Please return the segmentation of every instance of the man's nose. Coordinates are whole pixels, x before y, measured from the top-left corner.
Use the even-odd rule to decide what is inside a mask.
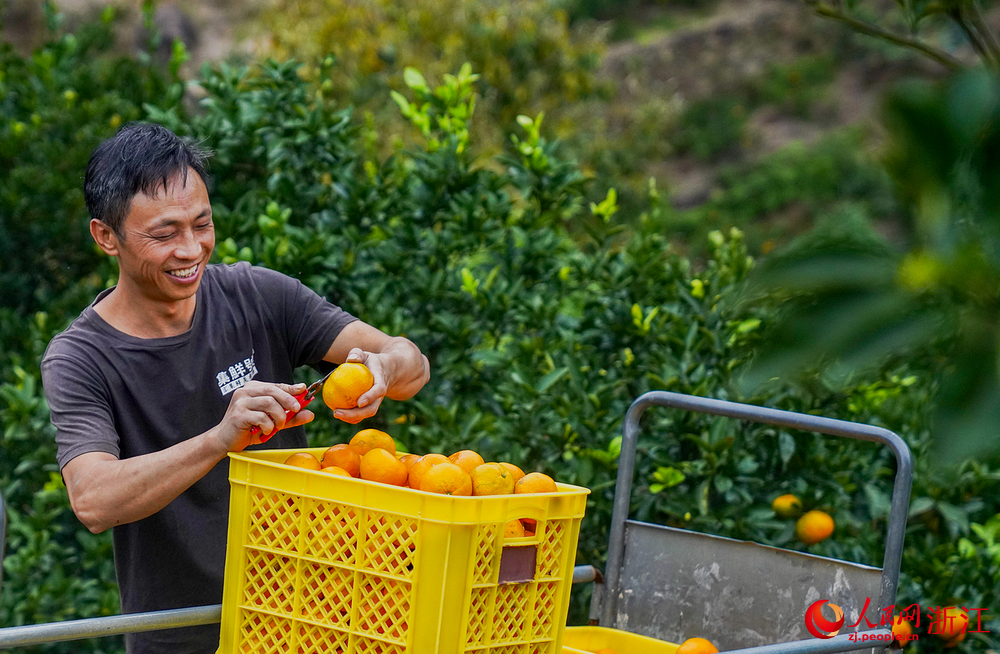
[[[198,238],[193,229],[184,230],[183,234],[177,243],[175,251],[175,256],[180,259],[196,259],[200,254],[202,249]]]

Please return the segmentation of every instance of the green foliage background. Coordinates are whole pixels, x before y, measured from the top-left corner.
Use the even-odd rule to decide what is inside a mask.
[[[73,517],[55,462],[53,436],[37,370],[43,348],[116,274],[109,261],[96,257],[85,233],[79,174],[56,174],[63,168],[81,170],[93,146],[130,118],[158,121],[215,149],[212,196],[221,263],[245,259],[296,276],[332,301],[389,333],[408,335],[432,360],[432,382],[412,401],[389,404],[365,426],[383,427],[414,452],[448,452],[467,447],[592,489],[577,562],[602,564],[622,419],[633,398],[650,389],[662,389],[742,401],[882,425],[899,433],[914,451],[917,464],[899,603],[1000,607],[1000,466],[996,460],[966,460],[946,470],[930,466],[932,408],[944,359],[934,349],[883,366],[835,387],[818,375],[796,385],[773,383],[748,396],[739,394],[739,377],[782,310],[771,300],[742,303],[744,282],[754,267],[742,232],[726,225],[753,202],[778,207],[797,181],[812,180],[800,193],[825,206],[838,195],[822,165],[850,150],[836,144],[763,164],[755,176],[733,175],[731,186],[704,208],[690,238],[709,255],[693,262],[669,243],[676,217],[652,184],[634,215],[618,211],[614,193],[589,185],[579,167],[542,135],[540,116],[519,118],[504,156],[488,160],[476,157],[473,69],[466,68],[436,84],[411,71],[395,100],[411,124],[413,147],[384,158],[380,145],[394,136],[353,117],[316,75],[303,75],[294,60],[205,70],[198,82],[206,94],[194,110],[181,102],[182,82],[134,61],[96,55],[97,40],[65,34],[27,61],[4,49],[4,77],[0,81],[0,150],[11,173],[0,180],[0,229],[12,234],[28,219],[37,231],[31,247],[9,248],[0,272],[22,289],[3,298],[0,320],[0,481],[10,518],[0,606],[0,626],[117,613],[109,534],[91,536]],[[641,519],[773,544],[879,565],[893,468],[890,454],[872,445],[655,410],[644,420],[632,511]],[[805,549],[793,539],[791,522],[776,519],[769,502],[786,491],[833,515],[838,525],[833,538]],[[878,206],[884,186],[865,164],[856,161],[855,211]],[[316,445],[346,441],[356,430],[321,413],[308,432]],[[44,651],[118,651],[119,640],[54,645]],[[998,646],[995,634],[972,634],[955,651],[974,652]],[[587,591],[578,589],[571,620],[583,620]],[[55,111],[59,99],[80,104],[80,111]],[[310,70],[332,72],[336,62],[325,58]],[[606,200],[588,206],[586,193]]]

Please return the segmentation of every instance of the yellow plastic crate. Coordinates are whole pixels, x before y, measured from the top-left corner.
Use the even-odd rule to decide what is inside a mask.
[[[579,531],[588,489],[559,483],[557,493],[475,497],[449,497],[281,465],[292,449],[230,454],[231,502],[220,643],[221,654],[335,653],[352,654],[398,654],[409,653],[556,654],[560,653]],[[504,523],[519,518],[536,520],[535,536],[505,540]],[[321,457],[323,448],[308,450]]]
[[[562,654],[587,654],[606,648],[612,649],[619,654],[675,654],[679,645],[615,629],[593,626],[582,626],[580,627],[567,627],[565,631],[562,649]]]

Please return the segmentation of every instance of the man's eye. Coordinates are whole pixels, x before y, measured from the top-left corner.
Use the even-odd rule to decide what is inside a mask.
[[[151,234],[152,238],[159,241],[164,241],[170,239],[173,235],[173,233],[166,234]]]
[[[212,222],[208,222],[206,223],[195,225],[196,229],[206,229],[212,227]]]

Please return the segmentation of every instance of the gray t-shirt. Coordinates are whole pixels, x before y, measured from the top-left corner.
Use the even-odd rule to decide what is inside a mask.
[[[295,280],[276,272],[242,263],[230,266],[208,265],[198,291],[192,326],[187,332],[170,338],[138,339],[109,326],[93,309],[111,290],[102,293],[69,327],[50,342],[42,361],[43,384],[56,434],[60,469],[75,457],[88,452],[107,452],[121,459],[159,451],[204,432],[221,422],[234,391],[249,380],[292,383],[294,368],[306,364],[329,368],[320,361],[344,326],[356,319]],[[116,571],[124,614],[221,603],[229,508],[228,459],[223,460],[201,479],[155,515],[113,528]],[[212,654],[218,646],[219,626],[209,626],[148,632],[126,636],[127,651],[136,654]],[[299,448],[307,446],[302,427],[280,431],[265,444],[250,449]]]

